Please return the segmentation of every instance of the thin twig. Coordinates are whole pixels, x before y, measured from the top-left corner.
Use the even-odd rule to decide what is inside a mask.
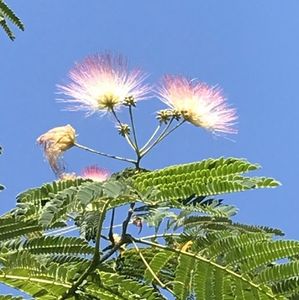
[[[127,217],[123,223],[122,226],[122,237],[124,237],[126,235],[128,226],[130,222],[132,216],[134,212],[133,210],[135,205],[135,203],[131,203],[130,205],[130,209],[129,209]]]
[[[170,127],[173,121],[174,121],[174,117],[172,117],[165,128],[163,130],[154,142],[149,148],[151,148],[157,144],[162,136],[165,134]]]
[[[170,130],[167,132],[166,132],[168,128],[169,128],[171,123],[174,119],[171,119],[168,125],[163,131],[161,134],[151,146],[141,153],[141,157],[142,157],[148,153],[151,149],[165,138],[171,133],[179,127],[186,121],[184,120],[178,124]]]
[[[104,153],[90,148],[77,143],[76,143],[73,145],[83,150],[103,156],[118,160],[129,162],[135,164],[136,164],[136,160],[131,159],[127,158],[125,158],[113,155]]]
[[[149,139],[140,150],[140,152],[144,151],[148,145],[149,145],[156,135],[158,131],[159,131],[161,127],[161,123],[159,123],[159,124],[155,130],[152,135]]]
[[[136,147],[136,151],[138,151],[138,144],[136,130],[134,123],[133,113],[132,109],[132,105],[130,105],[129,108],[129,113],[131,124],[133,136]]]
[[[113,246],[115,244],[113,234],[114,217],[115,215],[115,207],[114,209],[113,207],[112,212],[110,223],[110,226],[108,235],[109,239]]]

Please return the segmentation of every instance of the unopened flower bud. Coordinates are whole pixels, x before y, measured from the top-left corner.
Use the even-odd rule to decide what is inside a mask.
[[[181,119],[182,115],[182,113],[180,111],[176,110],[172,110],[171,113],[173,118],[178,121]]]
[[[122,124],[118,126],[117,127],[118,131],[121,136],[125,137],[125,136],[130,134],[130,128],[128,124]]]
[[[136,102],[133,96],[128,96],[127,98],[126,96],[123,102],[123,105],[128,106],[134,106],[134,107],[136,106]]]
[[[169,110],[161,110],[157,112],[157,116],[155,117],[161,122],[159,123],[163,123],[167,124],[170,119],[171,115],[171,111]]]

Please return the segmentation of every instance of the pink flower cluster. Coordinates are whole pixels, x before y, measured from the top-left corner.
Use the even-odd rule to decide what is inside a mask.
[[[111,175],[109,171],[105,169],[99,167],[95,165],[87,167],[82,171],[81,177],[86,179],[90,179],[94,181],[101,182],[106,181],[110,176]]]
[[[77,173],[62,173],[59,175],[59,179],[62,180],[74,180],[78,178],[89,179],[96,182],[103,182],[110,178],[111,173],[107,170],[99,167],[95,165],[94,165],[84,168],[80,175],[75,174]]]

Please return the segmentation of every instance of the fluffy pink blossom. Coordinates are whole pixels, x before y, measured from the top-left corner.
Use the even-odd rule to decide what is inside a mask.
[[[65,98],[58,101],[70,103],[69,110],[81,110],[86,111],[87,115],[97,112],[106,112],[112,109],[116,109],[122,104],[126,97],[133,97],[135,101],[147,98],[150,87],[143,83],[147,76],[139,69],[128,70],[126,59],[121,56],[113,56],[109,54],[99,54],[88,57],[80,63],[77,63],[69,73],[70,82],[65,85],[58,85],[59,93],[64,94]]]
[[[196,126],[202,127],[215,133],[237,133],[237,130],[233,127],[237,118],[236,111],[234,108],[229,107],[219,88],[211,87],[204,83],[194,80],[190,80],[182,76],[178,76],[166,75],[158,92],[159,98],[172,109],[181,113],[184,118],[191,123]]]
[[[90,167],[86,167],[82,172],[82,176],[81,177],[86,179],[90,179],[94,181],[102,182],[106,180],[110,177],[110,173],[108,170],[100,168],[96,166],[88,166]]]

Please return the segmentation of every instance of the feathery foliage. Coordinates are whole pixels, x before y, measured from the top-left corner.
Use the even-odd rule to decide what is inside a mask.
[[[249,171],[257,170],[260,167],[256,164],[252,164],[245,160],[234,158],[221,158],[217,159],[210,159],[199,162],[174,166],[150,172],[138,174],[134,176],[134,184],[138,190],[143,191],[154,189],[158,189],[157,200],[171,200],[184,199],[193,195],[200,196],[208,196],[243,191],[252,189],[277,187],[280,183],[272,178],[260,177],[244,177],[243,174]]]
[[[24,31],[24,25],[22,22],[16,15],[13,11],[13,10],[9,8],[7,4],[2,0],[0,0],[0,25],[10,39],[13,40],[15,39],[15,35],[14,34],[10,28],[8,24],[8,20],[9,21],[14,24],[17,28],[23,31]]]
[[[224,192],[277,186],[278,182],[272,179],[242,177],[243,172],[254,170],[258,167],[244,160],[222,158],[165,168],[159,171],[147,172],[127,177],[115,176],[103,183],[80,179],[55,181],[17,195],[17,208],[0,218],[0,263],[0,282],[15,287],[38,299],[68,299],[76,294],[83,299],[163,299],[162,291],[172,294],[178,299],[246,299],[290,299],[299,293],[299,268],[297,258],[299,254],[299,244],[295,241],[280,240],[275,237],[283,234],[280,230],[263,226],[251,226],[233,222],[230,217],[237,213],[237,209],[214,198],[207,198]],[[121,226],[121,235],[114,235],[114,219],[110,219],[110,224],[105,231],[102,226],[107,211],[130,204],[128,215]],[[128,232],[136,220],[135,225],[154,226],[156,233],[152,236],[139,238]],[[204,183],[209,183],[215,187],[208,193],[200,187]],[[81,237],[68,236],[72,231],[79,232]],[[163,232],[159,234],[162,224],[166,224]],[[99,260],[93,259],[99,249]],[[194,182],[189,187],[186,183]],[[97,248],[101,241],[101,249]]]

